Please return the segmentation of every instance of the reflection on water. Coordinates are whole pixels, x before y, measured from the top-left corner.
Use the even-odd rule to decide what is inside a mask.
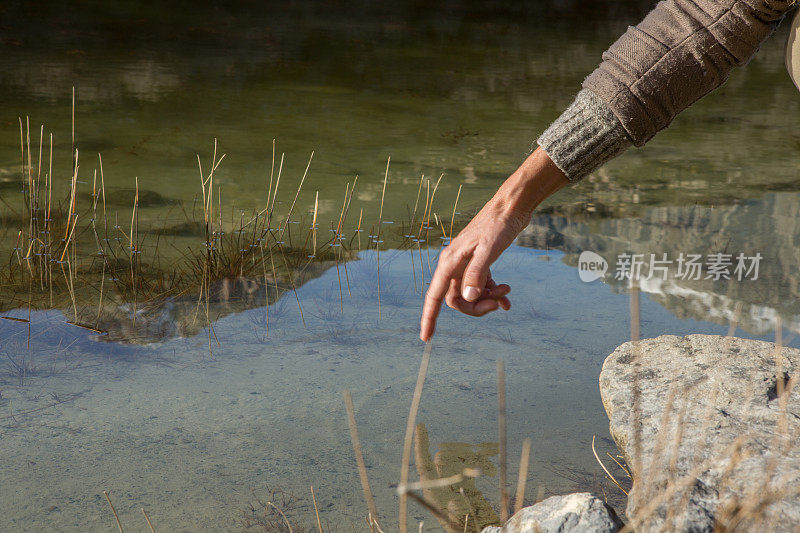
[[[731,279],[708,279],[705,270],[699,280],[679,279],[676,263],[671,265],[666,280],[660,274],[640,281],[640,289],[678,317],[712,321],[722,325],[735,322],[747,332],[761,336],[773,330],[776,320],[781,319],[784,327],[794,332],[800,332],[797,264],[800,233],[800,196],[794,193],[769,193],[762,198],[723,206],[653,207],[634,218],[606,216],[536,215],[517,241],[520,245],[538,248],[552,248],[567,251],[566,262],[576,267],[578,255],[587,249],[598,253],[608,261],[610,269],[605,280],[619,291],[627,290],[627,281],[614,279],[614,267],[621,254],[644,254],[646,261],[652,253],[661,258],[666,253],[673,261],[681,254],[700,254],[704,259],[710,254],[732,254]],[[733,272],[739,252],[749,257],[761,254],[757,279],[738,279]]]
[[[323,524],[360,529],[365,512],[341,403],[341,390],[353,389],[369,475],[382,516],[394,516],[402,428],[421,348],[415,335],[422,295],[452,222],[457,230],[529,151],[531,140],[562,110],[608,44],[651,6],[645,1],[506,3],[472,1],[437,4],[312,2],[257,6],[82,4],[65,11],[56,5],[2,4],[0,35],[0,256],[0,365],[0,432],[6,459],[0,468],[1,529],[107,530],[112,523],[101,491],[109,488],[124,524],[142,525],[139,507],[146,507],[158,530],[219,531],[283,524],[263,503],[279,494],[292,523],[313,527],[314,507],[307,496],[313,484]],[[497,515],[495,360],[506,361],[509,404],[509,458],[518,457],[523,438],[533,439],[533,453],[526,502],[543,486],[545,494],[591,489],[619,505],[592,456],[590,444],[596,434],[599,453],[614,452],[596,385],[602,359],[629,336],[627,285],[620,281],[582,283],[574,266],[581,251],[594,250],[612,264],[621,253],[762,253],[761,273],[756,281],[642,281],[641,335],[727,333],[733,323],[741,335],[769,338],[774,328],[800,332],[797,263],[799,100],[784,71],[780,34],[722,89],[694,106],[643,150],[634,150],[549,201],[493,270],[495,278],[512,284],[514,309],[478,321],[444,310],[420,410],[415,463],[419,478],[436,479],[477,466],[483,475],[429,495],[458,521],[471,512],[470,527],[492,523]],[[77,93],[77,211],[70,214],[68,200],[54,206],[49,226],[32,228],[19,152],[19,116],[30,115],[32,166],[38,172],[39,124],[45,123],[43,145],[54,134],[53,200],[71,197],[71,86]],[[215,137],[227,157],[214,175],[212,232],[207,221],[195,155],[208,153]],[[263,231],[265,203],[278,167],[283,171],[272,220],[281,222],[295,206],[285,232]],[[76,212],[81,220],[64,260],[49,264],[47,254],[61,254]],[[378,218],[387,155],[392,156],[381,227]],[[104,176],[106,216],[101,216],[96,184]],[[433,526],[432,516],[412,504],[411,517]],[[312,149],[315,157],[302,191],[297,190]],[[33,258],[20,243],[20,230],[35,243]],[[350,216],[339,230],[343,197]]]
[[[460,474],[466,469],[476,469],[483,475],[495,477],[496,469],[490,458],[497,455],[498,447],[496,443],[486,443],[475,445],[462,442],[441,442],[438,451],[432,459],[429,448],[430,444],[427,429],[423,423],[416,426],[414,447],[416,467],[420,480],[423,482],[446,478]],[[445,531],[475,531],[479,533],[486,526],[499,523],[499,519],[491,504],[477,488],[474,479],[467,478],[463,481],[443,487],[434,487],[423,490],[425,498],[430,502],[434,502],[449,520],[437,516],[440,524]],[[457,530],[452,525],[458,525]]]

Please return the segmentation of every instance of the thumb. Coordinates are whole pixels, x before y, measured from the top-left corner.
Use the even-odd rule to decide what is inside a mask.
[[[462,298],[467,301],[472,302],[478,300],[481,295],[489,277],[489,270],[492,262],[488,248],[480,247],[475,250],[472,258],[464,272],[462,280]]]

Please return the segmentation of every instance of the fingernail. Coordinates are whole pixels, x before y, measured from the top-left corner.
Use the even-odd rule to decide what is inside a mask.
[[[480,291],[477,287],[467,286],[463,291],[462,296],[465,300],[469,301],[473,301],[477,299],[480,295]]]

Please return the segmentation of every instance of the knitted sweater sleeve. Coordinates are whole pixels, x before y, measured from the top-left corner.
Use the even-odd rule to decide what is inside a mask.
[[[538,139],[538,143],[571,181],[577,181],[630,146],[642,146],[686,108],[724,83],[733,67],[745,65],[791,9],[795,0],[662,0],[638,26],[629,28],[602,56],[603,62],[583,81],[583,88],[570,106]]]

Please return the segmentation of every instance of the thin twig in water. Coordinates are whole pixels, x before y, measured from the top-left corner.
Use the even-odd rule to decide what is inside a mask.
[[[385,193],[388,177],[388,173],[390,161],[390,156],[387,161],[382,191],[378,222],[378,226],[376,234],[376,252],[377,274],[377,287],[378,309],[378,320],[381,321],[381,304],[380,281],[380,241],[382,225],[382,217]]]
[[[524,503],[524,498],[531,447],[531,438],[526,438],[523,442],[520,463],[516,493],[516,498],[514,510],[515,514],[521,510]]]
[[[592,441],[592,445],[591,445],[593,453],[597,461],[606,474],[613,483],[628,496],[628,493],[610,472],[606,467],[599,457],[596,451],[595,446],[595,436],[593,435]]]
[[[313,486],[310,486],[311,493],[315,511],[317,522],[318,528],[320,533],[323,533],[317,504],[314,492]]]
[[[283,518],[289,529],[289,533],[292,533],[292,528],[290,523],[285,515],[282,510],[273,503],[271,502],[267,502],[267,504],[274,508],[274,509],[278,511]]]
[[[499,468],[500,510],[500,518],[504,524],[508,519],[508,494],[506,485],[507,479],[507,466],[506,447],[507,443],[506,422],[505,387],[504,365],[502,360],[497,360],[497,367],[498,389],[498,404],[499,458],[500,470]]]
[[[144,509],[145,508],[141,508],[141,511],[144,516],[151,531],[151,533],[155,533],[155,530],[147,514]]]
[[[432,346],[429,341],[425,346],[420,366],[416,385],[413,396],[408,419],[404,441],[400,478],[400,486],[407,486],[408,482],[408,474],[413,436],[417,414],[431,353]],[[399,504],[399,529],[400,533],[405,533],[407,524],[407,493],[400,493]]]
[[[355,418],[351,394],[349,390],[344,390],[344,396],[353,447],[355,455],[365,499],[372,520],[378,524],[379,518],[370,486],[358,436],[357,426]]]
[[[109,494],[108,492],[104,490],[103,493],[108,502],[113,514],[117,524],[120,533],[124,533],[123,528],[121,524],[117,513],[110,499]]]

